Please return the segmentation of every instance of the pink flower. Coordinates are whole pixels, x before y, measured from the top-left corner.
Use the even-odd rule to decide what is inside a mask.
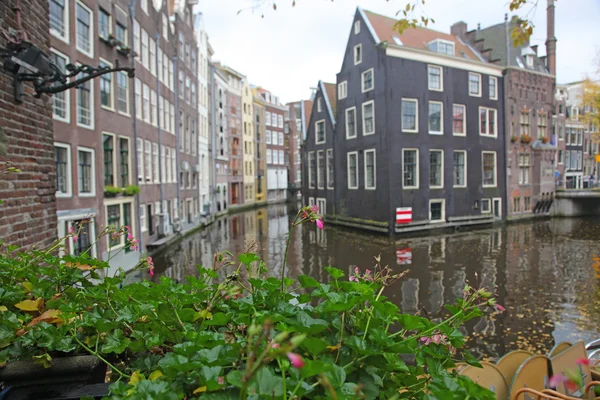
[[[273,350],[274,349],[280,348],[280,344],[278,343],[273,343],[272,346]]]
[[[223,385],[225,384],[225,380],[223,376],[219,376],[217,380],[218,384]]]
[[[354,276],[350,276],[349,279],[349,281],[353,282],[352,281],[358,282],[358,278]]]
[[[589,366],[590,364],[590,362],[588,358],[580,358],[575,361],[575,363],[578,365],[582,365]]]
[[[125,227],[128,233],[129,232],[130,232],[131,229],[130,226],[125,226]]]
[[[497,303],[494,307],[497,312],[504,312],[505,310],[505,309],[502,305],[498,304]]]
[[[149,272],[150,276],[154,276],[154,264],[152,258],[153,257],[148,256],[147,261],[147,262],[149,266]]]
[[[313,205],[310,209],[313,213],[317,213],[319,210],[319,209],[318,205]]]
[[[322,230],[324,226],[324,224],[322,220],[323,219],[317,219],[316,222],[317,227]]]
[[[77,242],[78,238],[78,236],[76,235],[73,236],[73,241],[76,242]]]
[[[303,367],[304,365],[304,361],[302,357],[298,354],[290,352],[289,353],[288,351],[287,356],[290,362],[293,367],[299,369]]]
[[[367,269],[366,270],[366,275],[370,275],[371,274],[371,270]]]
[[[357,267],[355,267],[355,271],[354,269],[355,274],[359,274],[360,272],[359,268]]]
[[[440,334],[435,334],[437,335],[433,335],[431,339],[434,343],[439,344],[444,340],[445,336]]]
[[[571,392],[578,390],[578,386],[575,382],[570,379],[569,379],[562,375],[554,375],[550,377],[549,382],[549,386],[552,388],[557,388],[560,384],[564,384],[565,388]]]
[[[75,232],[74,228],[72,226],[68,228],[68,231],[70,234],[74,234]]]
[[[130,233],[128,233],[127,238],[128,241],[130,241],[134,240],[134,238],[132,234]]]
[[[427,337],[421,337],[420,339],[423,344],[428,345],[431,343],[431,338]]]

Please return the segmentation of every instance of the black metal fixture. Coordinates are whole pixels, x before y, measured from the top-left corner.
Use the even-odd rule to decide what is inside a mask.
[[[14,77],[14,95],[16,101],[22,102],[24,94],[24,82],[32,82],[35,90],[34,96],[38,98],[43,94],[50,94],[59,93],[80,85],[88,81],[104,74],[120,71],[127,72],[129,78],[133,78],[135,73],[134,69],[130,67],[121,67],[116,59],[115,67],[94,67],[87,65],[77,65],[69,64],[65,66],[66,72],[61,71],[59,67],[50,61],[47,55],[28,41],[22,40],[15,43],[10,43],[7,49],[0,48],[0,57],[4,60],[3,69]],[[80,78],[74,78],[81,74]]]

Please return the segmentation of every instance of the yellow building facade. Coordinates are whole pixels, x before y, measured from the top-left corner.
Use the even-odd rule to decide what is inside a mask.
[[[242,92],[242,114],[243,162],[244,205],[255,203],[256,194],[255,183],[255,177],[256,171],[254,159],[255,155],[255,139],[253,121],[254,117],[253,106],[253,93],[246,78],[243,83]]]

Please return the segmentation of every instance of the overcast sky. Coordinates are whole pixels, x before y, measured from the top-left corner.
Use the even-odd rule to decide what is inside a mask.
[[[203,12],[211,44],[215,52],[214,58],[248,76],[251,83],[265,87],[286,102],[309,98],[311,87],[315,87],[319,79],[335,83],[335,77],[341,66],[342,57],[351,28],[351,22],[357,5],[369,10],[392,17],[407,4],[405,0],[296,0],[296,7],[291,6],[292,0],[277,0],[277,12],[270,7],[252,11],[251,6],[258,0],[200,0],[196,10]],[[594,72],[593,62],[600,48],[600,0],[557,0],[556,5],[556,22],[558,83],[565,83],[580,80],[587,74]],[[508,10],[508,0],[426,0],[426,4],[419,12],[437,21],[431,28],[448,33],[453,22],[461,20],[466,21],[469,30],[476,28],[478,23],[483,27],[502,22]],[[531,13],[535,26],[531,43],[539,45],[541,55],[545,54],[546,24],[546,0],[539,0],[540,7]]]

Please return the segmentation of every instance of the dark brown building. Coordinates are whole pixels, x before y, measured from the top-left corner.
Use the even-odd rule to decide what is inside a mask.
[[[302,188],[301,147],[306,133],[307,123],[310,119],[313,103],[310,99],[286,104],[288,108],[286,115],[286,120],[284,124],[286,147],[287,148],[286,165],[288,172],[288,186],[292,195]],[[292,197],[290,200],[294,200]]]
[[[0,138],[7,141],[7,148],[0,150],[0,164],[11,162],[13,167],[20,169],[20,173],[3,173],[0,182],[0,236],[6,244],[29,247],[34,246],[40,248],[50,245],[56,238],[55,165],[53,161],[54,155],[51,98],[47,96],[37,99],[32,96],[30,90],[25,94],[23,102],[19,103],[14,100],[13,79],[4,71],[0,71],[0,92],[3,100],[0,104]],[[26,33],[30,42],[47,54],[50,46],[47,0],[20,0],[20,9],[22,26],[18,26],[15,2],[0,2],[0,14],[2,18],[0,30],[10,36],[10,29],[15,30],[20,34]],[[0,34],[0,47],[5,48],[8,44],[6,38]]]

